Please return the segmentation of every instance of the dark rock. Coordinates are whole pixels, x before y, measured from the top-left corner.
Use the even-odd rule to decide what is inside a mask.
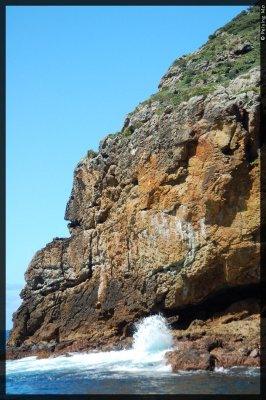
[[[235,49],[234,54],[237,55],[242,55],[247,53],[252,50],[253,46],[249,43],[245,43],[243,44],[237,48]]]
[[[171,364],[173,371],[184,370],[186,371],[191,370],[213,370],[215,365],[215,360],[214,356],[206,352],[202,353],[195,349],[191,349],[186,351],[182,351],[177,350],[170,352],[166,353],[167,362]]]

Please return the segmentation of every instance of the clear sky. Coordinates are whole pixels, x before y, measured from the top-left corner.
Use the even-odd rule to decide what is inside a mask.
[[[223,25],[247,7],[225,6],[128,7],[113,6],[51,7],[8,6],[7,12],[7,222],[7,329],[11,327],[11,316],[20,302],[18,294],[24,283],[24,273],[35,252],[43,247],[56,236],[65,237],[70,236],[64,218],[65,207],[71,191],[75,165],[86,153],[89,148],[97,150],[100,139],[121,129],[126,114],[156,91],[161,77],[176,58],[198,49],[216,29]]]

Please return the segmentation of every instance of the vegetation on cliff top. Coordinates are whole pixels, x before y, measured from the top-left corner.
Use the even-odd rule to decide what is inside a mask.
[[[139,111],[146,105],[158,101],[157,113],[162,112],[169,105],[175,108],[183,101],[189,100],[189,98],[200,95],[206,96],[214,91],[218,85],[228,86],[230,80],[250,70],[251,68],[259,65],[260,59],[259,28],[259,6],[253,6],[247,11],[243,11],[230,22],[209,36],[209,40],[198,51],[182,57],[175,60],[169,70],[172,75],[178,75],[178,79],[175,80],[174,85],[163,84],[160,90],[145,101],[139,104],[130,115],[132,115]],[[162,80],[166,79],[168,72]]]
[[[95,158],[98,154],[98,152],[93,151],[95,150],[89,149],[87,152],[87,158],[90,159]]]

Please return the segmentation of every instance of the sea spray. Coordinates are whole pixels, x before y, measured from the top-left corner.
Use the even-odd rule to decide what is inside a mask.
[[[137,373],[148,372],[171,372],[171,366],[165,364],[164,354],[172,347],[172,340],[171,333],[166,320],[162,315],[153,315],[143,319],[135,325],[136,329],[133,338],[133,345],[131,349],[117,351],[86,353],[69,353],[69,357],[61,356],[45,359],[38,359],[35,357],[30,357],[17,360],[7,361],[7,375],[41,373],[51,371],[60,373],[64,371],[69,373],[73,372],[100,374],[117,371],[122,372],[132,372]]]
[[[136,324],[136,331],[133,337],[133,348],[135,351],[146,352],[156,352],[170,349],[173,345],[172,337],[166,319],[161,315],[154,315],[145,318]]]
[[[166,320],[160,315],[145,318],[136,324],[136,331],[133,338],[133,345],[131,349],[117,351],[86,353],[71,353],[65,356],[43,359],[36,359],[36,357],[30,357],[17,360],[7,360],[7,392],[14,394],[93,394],[184,394],[191,393],[192,388],[195,394],[200,393],[205,390],[206,394],[213,393],[231,393],[230,389],[236,393],[248,391],[252,394],[255,388],[259,393],[259,369],[243,368],[219,369],[213,372],[203,371],[181,371],[173,374],[170,365],[166,365],[164,355],[172,344],[171,332],[168,327]]]

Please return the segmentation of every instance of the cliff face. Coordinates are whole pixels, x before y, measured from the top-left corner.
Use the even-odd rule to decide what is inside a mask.
[[[189,305],[195,305],[226,289],[252,285],[259,282],[259,163],[258,146],[259,124],[259,78],[257,46],[257,11],[243,14],[212,36],[205,46],[196,52],[177,60],[161,80],[158,92],[127,116],[122,131],[107,137],[100,143],[99,153],[82,159],[75,168],[73,189],[66,210],[65,219],[71,221],[69,225],[71,237],[66,239],[56,238],[43,249],[36,253],[25,274],[26,285],[22,292],[23,304],[14,315],[14,325],[8,344],[16,350],[48,346],[56,350],[72,345],[72,349],[117,342],[130,335],[133,322],[147,314],[161,312],[173,317]],[[235,26],[245,26],[239,34]]]

